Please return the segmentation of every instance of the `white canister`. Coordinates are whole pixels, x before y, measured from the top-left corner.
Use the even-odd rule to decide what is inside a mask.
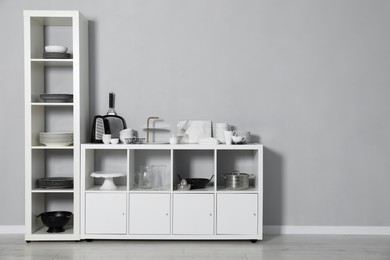
[[[226,143],[225,140],[225,136],[224,132],[230,130],[230,125],[227,123],[215,123],[214,128],[214,137],[221,143]]]

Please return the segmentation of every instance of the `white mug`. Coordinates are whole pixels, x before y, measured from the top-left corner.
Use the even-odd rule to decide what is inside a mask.
[[[246,137],[244,136],[234,136],[233,134],[232,139],[232,141],[237,144],[238,143],[244,143],[246,139]]]
[[[111,134],[103,134],[102,136],[102,140],[104,144],[110,144],[111,138]]]
[[[235,136],[245,136],[245,141],[244,139],[243,143],[250,143],[251,135],[250,131],[234,131],[233,134]]]
[[[231,145],[232,144],[232,140],[233,132],[231,131],[224,131],[224,136],[225,142],[227,145]]]

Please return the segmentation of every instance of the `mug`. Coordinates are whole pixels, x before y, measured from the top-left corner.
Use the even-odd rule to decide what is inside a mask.
[[[242,142],[246,143],[250,143],[251,135],[250,131],[234,131],[233,134],[235,136],[245,136],[245,140]]]
[[[231,131],[224,131],[224,136],[225,142],[227,145],[231,145],[232,144],[232,140],[233,132]]]
[[[247,139],[246,138],[245,136],[234,136],[233,134],[232,139],[235,144],[241,143],[245,143],[243,142]]]
[[[111,134],[103,134],[102,136],[102,140],[104,144],[110,144],[111,138]]]
[[[231,128],[230,124],[226,123],[215,123],[214,127],[213,128],[213,136],[221,143],[226,143],[224,133],[224,131],[229,131]]]

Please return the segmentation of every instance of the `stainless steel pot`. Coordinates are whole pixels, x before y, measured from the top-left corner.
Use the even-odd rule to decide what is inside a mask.
[[[255,175],[253,174],[241,173],[238,171],[233,171],[232,173],[228,173],[223,175],[223,176],[225,180],[225,188],[229,190],[244,190],[249,188],[249,177],[254,177]]]

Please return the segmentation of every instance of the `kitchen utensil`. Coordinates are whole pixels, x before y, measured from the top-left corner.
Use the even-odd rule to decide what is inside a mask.
[[[214,175],[212,175],[210,179],[202,178],[186,178],[187,183],[191,185],[191,189],[201,189],[205,188],[208,183],[213,179]],[[177,174],[179,181],[181,181],[183,180],[179,174]]]
[[[60,189],[73,188],[73,178],[67,177],[50,177],[46,178],[41,178],[37,180],[37,185],[39,188],[54,189]]]
[[[220,143],[226,143],[225,140],[224,132],[226,131],[230,131],[231,126],[227,123],[215,123],[213,130],[213,137],[217,139]]]
[[[227,145],[231,145],[232,144],[232,140],[233,132],[231,131],[224,131],[225,142]]]
[[[91,142],[96,143],[102,143],[102,134],[111,134],[113,138],[121,138],[119,133],[123,130],[127,128],[125,120],[121,117],[116,114],[114,106],[114,93],[110,91],[109,96],[109,109],[106,115],[102,116],[98,115],[94,117],[94,121],[92,131],[91,138]]]
[[[245,141],[244,139],[243,143],[250,143],[251,136],[251,132],[249,131],[233,131],[233,136],[245,136]]]
[[[191,185],[186,183],[188,182],[184,179],[182,179],[180,183],[181,184],[177,184],[177,190],[182,191],[187,191],[191,189]]]
[[[167,169],[166,171],[167,167],[166,165],[153,165],[151,166],[153,178],[153,189],[156,190],[164,190],[164,188],[167,184],[167,175],[166,177]]]
[[[105,133],[104,117],[102,116],[98,115],[94,117],[93,128],[92,127],[91,142],[94,143],[101,143],[103,142],[102,138]]]
[[[104,144],[110,144],[111,138],[111,134],[103,134],[102,136],[102,140]]]
[[[51,46],[45,46],[45,48],[44,48],[46,52],[48,52],[53,53],[51,52],[58,53],[66,53],[68,48],[64,46],[57,46],[53,45]]]
[[[125,129],[119,132],[119,136],[120,140],[122,143],[126,143],[125,138],[133,138],[134,136],[134,129],[128,128],[126,129]]]
[[[104,178],[104,181],[100,188],[100,190],[116,190],[117,188],[113,180],[113,178],[126,176],[126,173],[122,172],[115,172],[101,171],[97,171],[92,173],[91,172],[91,176],[97,178]]]
[[[249,177],[254,177],[255,175],[253,174],[241,173],[238,171],[234,171],[231,173],[229,173],[222,175],[225,181],[225,188],[229,190],[244,190],[249,188]]]
[[[65,231],[64,227],[69,221],[73,215],[73,213],[72,212],[64,211],[52,211],[48,212],[45,212],[38,215],[37,217],[41,217],[43,224],[49,228],[47,231],[49,233],[56,233],[63,232]]]
[[[39,136],[39,139],[40,143],[44,144],[47,146],[67,146],[73,143],[73,133],[63,132],[41,132]]]
[[[245,143],[243,142],[247,139],[246,138],[245,136],[234,136],[234,135],[231,137],[233,142],[236,144]]]
[[[146,165],[142,165],[141,167],[140,165],[140,171],[138,174],[138,185],[140,189],[149,189],[153,188],[153,175],[151,167]]]
[[[172,144],[177,144],[178,142],[178,138],[174,135],[172,135],[169,139],[169,143]]]
[[[60,103],[71,102],[73,101],[73,95],[71,94],[41,94],[40,97],[44,102]]]
[[[112,138],[110,141],[111,144],[118,144],[119,142],[119,138]]]
[[[107,126],[106,133],[110,133],[112,136],[112,138],[119,138],[119,132],[127,128],[125,120],[121,117],[116,114],[115,110],[114,93],[110,91],[109,96],[109,109],[106,116],[104,116],[104,121],[108,123],[104,125]]]

